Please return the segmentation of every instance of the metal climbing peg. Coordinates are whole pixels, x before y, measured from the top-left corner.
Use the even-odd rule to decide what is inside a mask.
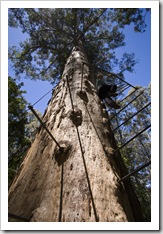
[[[59,144],[54,137],[50,132],[43,121],[41,119],[33,108],[34,107],[29,105],[28,107],[36,117],[39,121],[43,127],[48,133],[50,136],[54,141],[61,151],[62,150],[64,149],[59,145]]]

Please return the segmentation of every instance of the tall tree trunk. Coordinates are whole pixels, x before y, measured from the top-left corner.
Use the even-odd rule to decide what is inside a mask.
[[[53,93],[52,97],[43,117],[43,121],[62,148],[61,150],[43,127],[40,127],[35,139],[22,164],[20,169],[9,190],[9,212],[21,216],[29,218],[31,222],[92,222],[96,221],[114,222],[142,221],[141,212],[135,213],[134,209],[140,209],[138,201],[135,203],[132,187],[127,185],[118,183],[118,180],[125,172],[116,166],[123,167],[119,161],[119,156],[114,151],[116,144],[108,122],[107,114],[98,97],[96,89],[94,85],[94,76],[91,72],[90,66],[82,46],[76,46],[68,59],[60,82]],[[129,192],[132,197],[128,197],[127,192]],[[132,207],[133,202],[136,207]]]

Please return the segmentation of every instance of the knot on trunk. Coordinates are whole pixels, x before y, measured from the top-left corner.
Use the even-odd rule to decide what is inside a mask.
[[[102,118],[102,121],[104,125],[107,125],[108,123],[108,119],[106,118]]]
[[[94,93],[95,89],[93,84],[88,80],[85,80],[85,84],[86,92],[91,93],[89,94],[94,95]]]
[[[111,156],[113,156],[115,152],[115,150],[111,147],[106,147],[104,148],[106,152],[106,153],[110,155]]]
[[[59,166],[63,164],[67,159],[68,161],[70,151],[72,147],[73,146],[69,143],[71,142],[65,141],[60,141],[59,143],[61,147],[61,149],[57,147],[54,152],[53,157],[56,161],[58,165]]]
[[[85,91],[77,91],[77,95],[86,103],[88,103],[88,99],[87,94]]]
[[[82,111],[78,108],[76,107],[73,112],[72,110],[71,110],[68,115],[71,120],[75,126],[80,126],[82,123],[83,118],[82,117]]]

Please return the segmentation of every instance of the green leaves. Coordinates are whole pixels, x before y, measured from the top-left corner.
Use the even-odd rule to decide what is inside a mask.
[[[29,142],[33,142],[38,129],[40,125],[40,123],[33,113],[30,110],[27,115],[28,122],[25,126],[26,130],[26,137],[31,141]],[[41,119],[42,115],[39,111],[36,111],[36,112]]]
[[[35,116],[30,112],[28,114],[26,111],[27,103],[22,94],[26,92],[22,90],[23,83],[16,84],[16,82],[14,78],[8,77],[8,164],[9,168],[8,171],[8,175],[9,185],[10,185],[16,174],[22,162],[27,151],[34,139],[36,133],[39,126],[39,123]],[[37,111],[38,115],[41,116],[41,115],[42,114]]]
[[[145,23],[145,17],[147,13],[148,11],[149,13],[149,9],[145,9],[131,8],[124,8],[120,9],[116,8],[112,10],[112,14],[110,14],[110,16],[112,20],[112,22],[116,22],[115,21],[118,23],[119,27],[124,28],[125,25],[131,25],[129,24],[133,23],[135,32],[144,32],[146,28],[147,25]]]
[[[9,186],[12,181],[25,155],[28,148],[30,147],[31,143],[34,139],[36,133],[39,126],[39,122],[36,118],[31,112],[27,113],[26,110],[27,103],[22,94],[26,92],[22,90],[23,83],[16,84],[16,82],[14,78],[8,77],[8,160],[9,168],[8,172],[9,180]],[[42,114],[37,111],[38,115],[41,116],[41,115]]]
[[[135,63],[136,64],[138,63],[138,60],[135,59],[135,57],[134,53],[132,53],[130,54],[125,52],[123,55],[123,56],[120,62],[119,63],[120,73],[123,73],[125,71],[133,72],[134,70]]]
[[[24,155],[24,154],[29,146],[30,142],[26,139],[25,132],[26,132],[25,125],[26,123],[27,125],[27,118],[25,113],[26,103],[27,105],[26,101],[22,96],[25,91],[22,91],[21,88],[23,86],[23,82],[17,85],[15,82],[15,80],[10,77],[8,79],[8,132],[8,144],[9,164],[9,185],[12,180],[17,168],[20,164]]]
[[[145,29],[144,15],[146,10],[136,9],[113,9],[83,8],[82,9],[74,8],[51,9],[45,8],[38,9],[28,8],[24,9],[20,8],[17,9],[13,8],[9,10],[9,26],[14,27],[20,27],[23,33],[28,34],[28,39],[20,44],[20,48],[13,47],[9,49],[9,57],[14,66],[16,76],[19,77],[22,73],[26,78],[35,79],[48,80],[52,83],[61,77],[67,57],[68,57],[74,45],[78,44],[80,40],[84,44],[88,57],[90,63],[99,66],[103,68],[108,67],[111,71],[117,60],[114,51],[117,48],[125,45],[124,40],[125,38],[122,30],[124,26],[133,23],[135,28],[136,26],[140,32]],[[132,71],[135,63],[132,63],[134,57],[125,55],[127,59],[128,65],[127,70]],[[121,63],[122,70],[126,66],[122,63]],[[127,63],[124,58],[121,62]]]

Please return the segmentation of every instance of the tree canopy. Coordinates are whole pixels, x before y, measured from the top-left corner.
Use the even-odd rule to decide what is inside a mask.
[[[60,77],[63,71],[66,60],[74,46],[81,40],[86,50],[89,61],[94,67],[106,68],[111,72],[114,66],[119,67],[119,73],[123,71],[127,70],[132,72],[135,64],[137,62],[133,54],[124,53],[121,61],[118,61],[115,51],[116,48],[121,47],[125,45],[125,36],[122,29],[127,25],[133,24],[133,27],[136,32],[142,32],[146,29],[145,17],[149,9],[140,9],[136,8],[128,9],[115,9],[81,8],[67,8],[57,9],[43,8],[39,9],[29,8],[13,8],[9,10],[9,27],[20,27],[23,33],[27,33],[28,37],[24,42],[20,42],[20,46],[17,48],[14,46],[9,48],[9,57],[13,63],[15,71],[15,74],[18,78],[21,73],[24,73],[26,78],[34,79],[49,80],[52,84]]]

